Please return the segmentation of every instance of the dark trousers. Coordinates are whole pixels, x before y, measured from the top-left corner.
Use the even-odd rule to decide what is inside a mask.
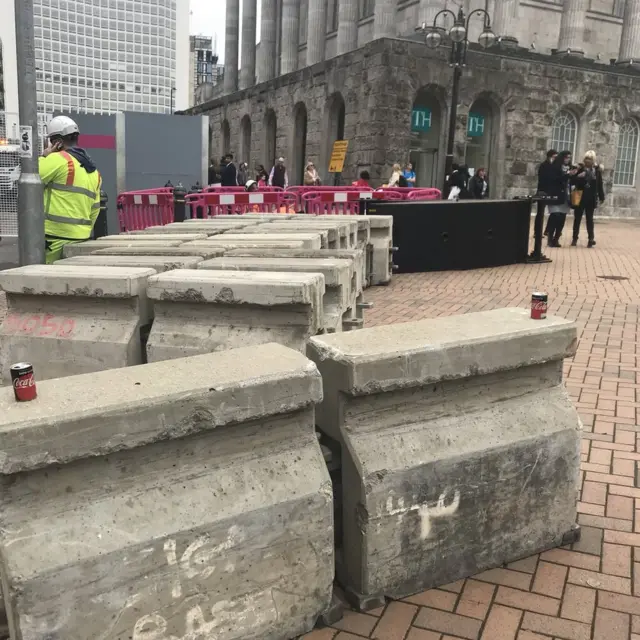
[[[543,201],[537,201],[537,211],[534,226],[534,238],[536,239],[541,238],[544,219],[544,215],[547,205],[547,203]],[[546,234],[546,228],[545,231]]]
[[[547,227],[548,229],[548,236],[549,240],[553,240],[558,241],[562,233],[565,224],[566,218],[566,213],[556,213],[558,212],[550,214]]]
[[[576,208],[574,213],[573,236],[573,240],[577,241],[579,237],[580,227],[583,215],[586,214],[586,223],[589,242],[594,240],[594,215],[595,205],[581,205],[577,208]]]

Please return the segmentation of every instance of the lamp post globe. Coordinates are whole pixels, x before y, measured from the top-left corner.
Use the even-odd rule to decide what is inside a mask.
[[[497,39],[496,34],[492,31],[490,27],[486,27],[484,31],[479,35],[478,42],[482,48],[486,49],[492,46],[496,43]]]
[[[455,24],[449,32],[449,36],[452,42],[457,43],[463,42],[466,38],[467,32],[465,26],[461,24]]]
[[[426,33],[425,42],[428,47],[434,49],[438,48],[442,42],[442,35],[438,30],[432,30]]]

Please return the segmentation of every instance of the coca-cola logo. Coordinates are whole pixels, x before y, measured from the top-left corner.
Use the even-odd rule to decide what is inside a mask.
[[[29,388],[35,386],[35,382],[33,376],[31,375],[20,378],[16,378],[13,383],[15,389]]]
[[[540,301],[542,302],[533,302],[532,305],[532,309],[536,311],[546,311],[547,309],[547,304],[548,303]]]

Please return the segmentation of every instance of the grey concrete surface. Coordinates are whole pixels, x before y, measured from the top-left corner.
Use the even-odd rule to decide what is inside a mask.
[[[331,482],[314,432],[314,404],[321,399],[321,382],[316,367],[300,354],[274,344],[39,383],[36,401],[16,404],[11,388],[0,389],[0,506],[6,526],[0,528],[0,566],[13,638],[81,640],[147,640],[151,638],[197,638],[271,640],[292,638],[309,631],[330,602],[334,567]]]
[[[201,262],[196,268],[210,270],[225,270],[310,273],[319,273],[323,275],[325,282],[325,292],[322,302],[322,317],[321,328],[327,332],[343,331],[343,318],[352,307],[355,297],[352,291],[355,272],[352,260],[344,260],[333,258],[298,258],[268,257],[221,257]]]
[[[164,240],[152,240],[146,241],[132,240],[127,243],[119,240],[111,242],[99,241],[89,241],[78,243],[66,244],[63,251],[64,258],[68,258],[83,255],[90,255],[96,250],[113,247],[122,247],[151,248],[178,247],[185,241],[178,239],[170,239],[168,238]]]
[[[201,240],[185,243],[181,246],[192,247],[221,248],[226,250],[248,248],[298,249],[303,249],[305,243],[301,240],[289,240],[271,239],[264,237],[258,237],[252,236],[245,239],[230,239],[224,234],[220,236],[211,237],[206,240]]]
[[[247,231],[251,236],[252,240],[262,240],[266,242],[291,241],[297,241],[302,242],[302,247],[308,249],[322,249],[322,235],[320,232],[308,233],[301,232],[281,233],[252,233],[253,226],[248,228],[234,232],[226,232],[221,240],[241,240],[246,241]],[[218,239],[214,236],[213,241]]]
[[[165,242],[169,240],[186,242],[206,239],[207,235],[203,233],[193,233],[171,234],[170,238],[164,233],[124,233],[118,235],[104,236],[95,241],[99,243],[109,243],[120,242],[124,243],[141,242],[158,241]]]
[[[342,242],[338,248],[355,248],[357,245],[357,240],[359,225],[357,218],[361,218],[362,216],[315,215],[301,214],[297,214],[295,218],[292,218],[290,222],[301,225],[308,224],[312,226],[319,226],[327,228],[334,228],[337,224],[341,234]],[[345,239],[344,225],[348,226]],[[278,224],[276,219],[271,222]],[[368,224],[363,224],[363,227],[368,227]]]
[[[142,231],[132,232],[139,235],[162,234],[203,233],[207,235],[215,235],[228,229],[241,228],[258,225],[257,221],[246,219],[242,216],[236,216],[235,220],[218,220],[214,218],[207,220],[195,220],[187,227],[182,223],[172,223],[167,225],[150,227]]]
[[[372,215],[368,217],[371,225],[370,236],[370,242],[373,248],[372,277],[371,285],[384,285],[390,282],[392,274],[392,258],[391,254],[392,242],[392,228],[393,220],[392,216]]]
[[[316,235],[320,236],[320,248],[324,249],[333,248],[337,248],[336,245],[335,235],[332,242],[329,241],[329,231],[326,229],[313,228],[315,229],[302,229],[293,222],[290,227],[287,223],[275,224],[277,223],[263,223],[265,224],[249,226],[245,228],[235,230],[233,235],[274,235],[279,238],[290,239],[301,239],[313,241],[313,236]],[[314,248],[309,245],[308,248]]]
[[[477,573],[558,545],[575,524],[578,488],[580,420],[562,385],[562,360],[576,351],[576,324],[562,319],[531,320],[526,309],[504,309],[310,338],[308,354],[317,364],[323,378],[324,400],[318,412],[318,427],[342,444],[343,538],[337,577],[358,603],[384,596],[400,597]]]
[[[318,332],[322,325],[322,302],[325,291],[324,278],[321,274],[266,272],[212,271],[202,269],[197,271],[183,270],[172,271],[149,278],[147,294],[154,302],[155,318],[147,346],[147,358],[152,362],[270,342],[276,342],[304,352],[307,339]]]
[[[145,361],[140,330],[151,322],[152,314],[146,295],[146,279],[155,273],[153,269],[97,266],[33,265],[0,272],[0,289],[6,292],[8,311],[0,327],[0,370],[5,383],[10,384],[10,365],[25,361],[33,364],[38,380],[74,375],[139,364]]]
[[[136,255],[132,256],[122,255],[101,255],[93,254],[86,256],[78,256],[61,260],[57,262],[55,266],[70,265],[84,265],[126,267],[144,267],[153,269],[157,272],[163,272],[176,269],[197,269],[199,264],[204,260],[198,256],[178,256],[158,255],[154,256],[144,255]]]
[[[186,256],[197,256],[205,259],[209,259],[222,256],[225,252],[223,248],[190,247],[184,244],[175,247],[157,246],[150,246],[146,243],[142,244],[146,246],[113,246],[103,249],[92,251],[90,255],[135,256],[171,256],[175,257]]]

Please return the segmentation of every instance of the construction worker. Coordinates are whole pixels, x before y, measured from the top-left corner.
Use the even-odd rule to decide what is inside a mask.
[[[79,135],[78,125],[68,116],[59,116],[52,119],[47,127],[48,145],[39,161],[39,173],[44,186],[44,200],[46,255],[46,263],[50,265],[61,258],[65,244],[81,242],[90,238],[94,224],[100,212],[100,200],[101,178],[97,168],[85,151],[77,146]]]

